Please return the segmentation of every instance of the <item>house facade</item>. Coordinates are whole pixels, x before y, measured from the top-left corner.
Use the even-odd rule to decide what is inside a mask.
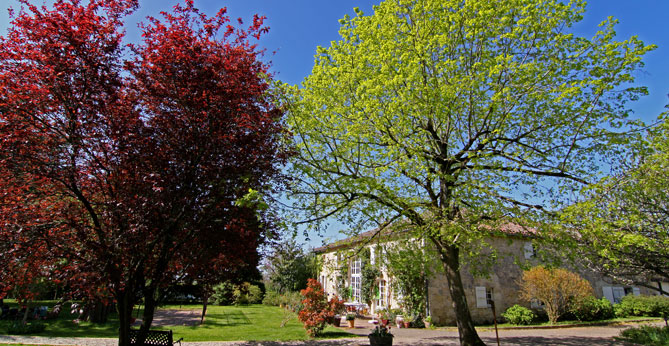
[[[328,296],[338,295],[353,303],[364,307],[370,315],[381,309],[390,308],[401,308],[403,295],[393,290],[393,281],[383,263],[377,261],[386,247],[400,245],[404,242],[411,241],[406,234],[383,234],[375,230],[315,249],[320,256],[321,270],[318,278]],[[496,259],[486,277],[475,276],[471,267],[465,265],[460,271],[470,311],[474,322],[478,324],[486,324],[494,321],[490,301],[494,302],[497,317],[514,303],[531,308],[538,308],[535,302],[527,302],[521,299],[519,293],[519,281],[522,276],[523,269],[540,264],[532,240],[532,235],[517,226],[509,225],[498,235],[491,235],[486,241],[490,249],[494,249]],[[455,313],[448,288],[447,278],[437,270],[436,274],[427,280],[426,312],[436,325],[455,325]],[[626,286],[614,283],[608,278],[588,270],[573,270],[590,282],[597,298],[605,297],[613,303],[619,302],[626,294],[656,294],[656,291],[642,287]],[[380,273],[371,284],[364,285],[362,268],[366,260],[380,269]],[[374,288],[373,300],[366,302],[362,301],[363,286]],[[367,253],[369,258],[363,258],[362,253]],[[346,290],[346,294],[342,294],[342,287]],[[423,247],[429,244],[422,242]]]

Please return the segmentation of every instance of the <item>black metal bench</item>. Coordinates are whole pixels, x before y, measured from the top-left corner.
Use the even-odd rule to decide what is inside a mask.
[[[173,342],[173,335],[171,330],[167,331],[151,330],[148,331],[146,338],[143,344],[138,344],[137,341],[139,333],[139,330],[134,329],[130,329],[130,344],[134,346],[172,346],[178,342],[180,346],[183,338],[181,338],[175,342]]]

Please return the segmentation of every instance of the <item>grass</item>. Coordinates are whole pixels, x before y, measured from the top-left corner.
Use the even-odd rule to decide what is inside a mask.
[[[204,324],[195,326],[176,326],[152,327],[152,329],[173,331],[175,340],[183,337],[185,342],[198,341],[278,341],[301,340],[309,339],[301,323],[297,320],[296,315],[278,307],[262,305],[250,305],[246,306],[208,306]],[[64,307],[58,319],[44,321],[47,327],[43,332],[30,335],[35,335],[55,337],[103,337],[113,338],[117,337],[118,325],[118,319],[115,313],[110,314],[107,324],[95,324],[87,322],[76,324],[72,321],[78,316],[69,313],[70,311]],[[330,339],[356,336],[333,327],[328,326],[320,338]],[[201,311],[202,305],[179,305],[161,307],[165,309],[184,309]],[[0,321],[0,334],[7,334],[7,328],[11,321]],[[55,302],[51,301],[37,302],[32,305],[47,305],[52,306]],[[4,300],[12,306],[13,301]]]
[[[669,345],[669,327],[662,327],[646,326],[648,325],[635,328],[630,328],[622,331],[620,339],[643,345],[654,346],[664,346]]]

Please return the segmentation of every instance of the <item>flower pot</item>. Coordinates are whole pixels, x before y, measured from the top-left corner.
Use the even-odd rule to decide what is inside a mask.
[[[393,335],[381,336],[369,335],[370,345],[371,346],[392,346],[393,339]]]
[[[431,324],[431,322],[426,322],[424,321],[425,328],[430,328]]]
[[[355,326],[355,320],[347,320],[348,324],[349,329],[350,328],[354,328]]]
[[[403,321],[404,328],[409,328],[410,326],[410,321]]]
[[[380,319],[381,325],[383,326],[387,326],[389,322],[389,320],[387,319]]]
[[[336,327],[340,327],[341,323],[341,316],[335,316],[333,320],[333,325]]]

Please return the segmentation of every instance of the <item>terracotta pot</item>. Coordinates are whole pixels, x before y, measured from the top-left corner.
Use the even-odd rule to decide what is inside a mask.
[[[410,321],[404,321],[403,324],[404,324],[404,328],[409,328],[410,326]]]
[[[425,328],[430,328],[431,324],[431,322],[424,322]]]
[[[355,326],[355,320],[347,320],[348,324],[349,329],[350,328],[354,328]]]
[[[389,322],[389,320],[387,319],[380,319],[381,325],[383,326],[387,326]]]

